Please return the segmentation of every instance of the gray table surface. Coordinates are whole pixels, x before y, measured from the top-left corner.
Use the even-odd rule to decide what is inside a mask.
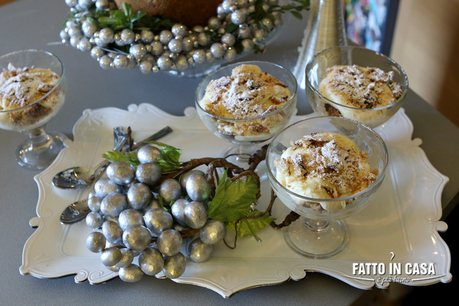
[[[329,276],[318,273],[308,273],[306,279],[299,281],[290,281],[275,286],[255,288],[241,292],[226,300],[208,289],[145,277],[141,282],[133,284],[124,283],[117,278],[104,285],[75,284],[72,276],[59,279],[40,279],[29,276],[21,276],[19,272],[24,244],[34,230],[29,227],[29,220],[36,216],[35,209],[39,191],[32,177],[39,172],[23,169],[16,164],[14,157],[15,148],[26,136],[15,132],[0,130],[0,208],[0,240],[2,248],[0,259],[0,305],[68,305],[107,304],[113,305],[157,303],[161,305],[226,305],[231,304],[276,305],[286,302],[290,305],[347,305],[371,297],[370,291],[359,290]],[[60,131],[72,138],[72,127],[85,109],[112,106],[126,109],[129,104],[146,102],[154,104],[168,113],[182,116],[184,108],[194,105],[193,93],[201,78],[179,78],[162,73],[144,75],[138,70],[104,70],[87,54],[69,46],[48,44],[60,41],[59,34],[69,9],[63,0],[19,0],[0,8],[0,55],[23,49],[43,49],[55,53],[65,65],[69,82],[69,89],[66,102],[58,115],[47,126],[47,131]],[[411,90],[404,106],[407,114],[414,124],[414,138],[420,138],[423,142],[421,146],[434,167],[450,179],[442,195],[442,203],[445,217],[458,202],[459,180],[459,164],[456,159],[459,148],[459,129]],[[308,15],[306,12],[302,21],[291,18],[283,32],[268,48],[265,54],[247,56],[243,59],[255,59],[275,62],[291,69],[295,66]],[[301,91],[298,102],[298,114],[306,114],[312,111],[306,100],[305,93]]]

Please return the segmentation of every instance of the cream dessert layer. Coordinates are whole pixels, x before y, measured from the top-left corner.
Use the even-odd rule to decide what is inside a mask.
[[[385,114],[386,110],[366,111],[371,109],[383,107],[392,104],[400,98],[403,92],[400,85],[393,80],[394,71],[386,72],[378,68],[368,67],[362,67],[355,65],[338,65],[327,68],[325,76],[319,84],[318,93],[337,104],[324,106],[331,116],[340,114],[344,117],[354,119],[363,122],[378,122]],[[326,104],[327,100],[322,102]]]
[[[7,129],[19,129],[32,126],[51,114],[56,106],[63,104],[63,96],[58,88],[53,89],[59,80],[59,76],[55,73],[48,69],[36,68],[17,68],[10,64],[0,75],[0,111],[7,111],[24,108],[20,110],[4,113],[0,115],[0,124]],[[37,103],[33,103],[39,99],[43,99]]]
[[[317,202],[307,203],[312,209],[332,211],[343,209],[352,201],[338,201],[324,202],[319,199],[338,199],[356,194],[364,190],[374,183],[378,174],[378,169],[371,169],[369,162],[367,161],[368,153],[360,150],[354,142],[346,136],[336,133],[319,133],[306,136],[292,143],[275,162],[277,180],[286,188],[299,195],[311,198],[318,198]]]
[[[253,120],[245,120],[266,115],[280,108],[291,99],[291,95],[288,86],[266,72],[262,72],[258,66],[254,65],[240,65],[232,70],[231,76],[219,78],[211,81],[208,85],[204,96],[200,102],[201,107],[207,112],[216,116],[231,119],[243,119],[240,121],[231,121],[219,120],[218,129],[221,133],[237,137],[252,137],[256,139],[258,137],[265,138],[278,130],[277,128],[284,119],[283,114],[276,114]]]

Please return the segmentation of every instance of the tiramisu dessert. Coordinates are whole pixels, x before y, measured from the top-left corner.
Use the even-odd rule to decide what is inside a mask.
[[[0,113],[0,126],[5,129],[12,130],[17,130],[32,129],[41,125],[41,121],[57,111],[64,102],[64,95],[60,92],[59,88],[54,88],[60,78],[57,74],[48,69],[36,68],[32,67],[18,68],[9,63],[8,69],[4,69],[0,76],[0,111],[10,111],[8,112]],[[33,103],[39,99],[43,99],[37,103]],[[19,108],[23,108],[16,111],[11,111]]]
[[[296,194],[311,198],[318,198],[317,202],[309,202],[301,201],[300,205],[305,205],[314,210],[336,211],[345,208],[353,200],[322,202],[318,199],[336,199],[354,195],[364,190],[374,183],[378,174],[378,169],[371,169],[368,160],[368,153],[360,150],[354,142],[346,136],[336,133],[318,133],[306,136],[292,143],[275,162],[276,170],[276,177],[279,183]]]
[[[236,138],[238,140],[247,141],[266,140],[272,135],[285,125],[284,121],[289,119],[286,115],[281,112],[253,120],[245,120],[266,115],[283,107],[290,99],[292,95],[287,85],[286,85],[268,73],[264,72],[256,65],[240,65],[233,69],[231,76],[219,78],[210,82],[207,87],[205,95],[199,102],[202,108],[208,113],[219,117],[231,119],[241,119],[241,121],[234,121],[218,120],[218,131],[224,135]]]
[[[330,116],[341,116],[376,126],[381,119],[384,118],[386,110],[364,111],[385,106],[392,104],[400,98],[403,92],[400,85],[393,80],[394,71],[386,72],[378,68],[368,67],[362,67],[355,65],[338,65],[327,68],[326,74],[320,83],[318,90],[321,95],[337,104],[330,105],[325,100],[323,106]]]

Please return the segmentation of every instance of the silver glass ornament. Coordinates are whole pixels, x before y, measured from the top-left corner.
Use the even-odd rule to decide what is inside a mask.
[[[128,184],[134,181],[135,177],[135,168],[130,164],[126,162],[118,161],[116,162],[112,162],[106,169],[106,173],[109,179],[113,181],[115,183],[120,185],[127,184]]]
[[[248,6],[249,5],[249,1],[247,0],[237,0],[236,3],[237,7],[240,8],[244,8]]]
[[[162,30],[164,31],[161,31],[159,36],[159,40],[162,44],[167,45],[172,38],[174,38],[174,36],[171,31],[167,30]]]
[[[192,56],[194,62],[198,64],[201,64],[205,62],[206,58],[206,54],[204,50],[198,49],[200,50],[195,50]]]
[[[159,57],[157,61],[157,66],[162,70],[170,70],[172,66],[172,60],[167,56],[166,56],[163,55]]]
[[[227,15],[226,11],[225,10],[222,5],[223,4],[219,4],[217,7],[217,13],[218,15],[223,17]]]
[[[103,264],[107,266],[112,266],[116,264],[121,260],[122,256],[120,249],[116,247],[112,247],[104,249],[100,255],[100,259]]]
[[[140,148],[137,153],[137,157],[140,163],[154,163],[156,162],[158,157],[160,157],[161,153],[159,149],[153,146],[147,145]]]
[[[94,190],[97,197],[103,198],[107,196],[108,194],[113,193],[120,193],[122,190],[121,186],[120,186],[108,178],[100,178],[94,185]]]
[[[181,71],[188,69],[189,65],[186,56],[182,55],[179,55],[176,60],[175,62],[177,71],[178,70]]]
[[[155,196],[152,196],[152,198],[150,202],[143,210],[145,212],[146,212],[151,209],[155,208],[159,208],[163,209],[162,205],[160,204],[158,200],[153,197]]]
[[[204,32],[198,34],[197,40],[199,44],[199,45],[204,46],[204,47],[209,45],[211,41],[210,37]]]
[[[100,210],[100,209],[102,198],[95,196],[88,198],[88,207],[91,211],[95,212],[99,212]]]
[[[60,33],[60,37],[63,43],[68,43],[70,39],[70,36],[67,31],[63,30],[61,30]]]
[[[134,225],[124,229],[122,237],[124,245],[134,251],[141,251],[148,247],[150,243],[151,239],[151,235],[147,228],[141,225]]]
[[[152,194],[150,188],[146,185],[142,183],[136,183],[133,185],[128,189],[127,196],[128,201],[132,208],[137,209],[141,209],[145,207],[150,203],[152,196]]]
[[[99,31],[99,33],[98,38],[100,39],[102,43],[109,44],[113,42],[114,40],[114,31],[109,28],[104,28]]]
[[[113,272],[118,273],[120,268],[115,265],[113,266],[106,266],[107,269]]]
[[[252,52],[254,47],[254,44],[252,40],[248,39],[244,39],[243,41],[242,39],[243,52],[245,53]]]
[[[255,29],[252,31],[253,41],[255,43],[257,43],[262,41],[264,37],[264,30],[260,29]],[[250,52],[249,50],[248,52]]]
[[[88,9],[93,3],[93,1],[91,0],[78,0],[78,5],[82,7],[83,8]]]
[[[224,0],[221,5],[222,5],[223,10],[227,13],[228,13],[232,12],[237,9],[237,0]]]
[[[152,162],[147,162],[149,163],[143,163],[138,166],[136,170],[136,176],[138,181],[145,184],[150,185],[152,185],[158,182],[161,177],[161,169],[157,164]]]
[[[127,206],[128,205],[127,200],[125,195],[121,193],[111,193],[104,198],[101,203],[101,211],[104,215],[113,217],[117,217]]]
[[[236,41],[236,39],[233,34],[229,33],[227,33],[223,35],[221,39],[222,43],[226,44],[228,46],[233,46]]]
[[[182,51],[187,52],[191,51],[193,47],[193,40],[191,36],[185,36],[182,40]]]
[[[271,31],[274,27],[273,21],[271,19],[267,18],[263,18],[262,21],[261,21],[268,31]]]
[[[205,206],[201,203],[199,202],[192,202],[188,204],[187,204],[184,210],[185,220],[186,224],[190,227],[195,229],[200,228],[206,224],[207,220],[207,214]]]
[[[105,221],[102,225],[102,232],[105,237],[107,241],[115,245],[123,243],[122,242],[122,235],[123,231],[117,222],[111,221]]]
[[[134,257],[132,250],[131,250],[127,248],[121,248],[120,251],[122,256],[118,263],[115,264],[116,267],[121,268],[129,266],[133,261]]]
[[[203,171],[194,169],[195,170],[191,170],[181,175],[180,179],[180,183],[183,190],[186,191],[186,183],[189,177],[194,174],[198,174],[205,178],[206,176],[206,175]]]
[[[212,63],[216,61],[216,59],[212,54],[209,48],[208,50],[207,48],[206,53],[206,60],[208,63]]]
[[[226,235],[226,228],[224,223],[218,220],[208,220],[206,224],[200,229],[200,239],[205,243],[209,245],[213,245],[221,241]]]
[[[89,38],[92,37],[97,30],[97,25],[87,20],[84,20],[82,24],[82,30],[84,35]]]
[[[83,36],[83,33],[80,27],[78,26],[73,26],[67,29],[69,30],[67,32],[70,37],[79,36]]]
[[[120,40],[122,45],[129,45],[135,42],[135,34],[132,30],[128,29],[123,29],[120,34]]]
[[[102,233],[95,231],[89,234],[86,240],[86,246],[91,252],[98,253],[102,251],[105,247],[106,241],[106,239]]]
[[[140,268],[146,275],[153,276],[161,272],[164,267],[164,260],[162,255],[157,249],[149,247],[150,248],[145,249],[139,256],[138,260]]]
[[[148,44],[150,44],[154,39],[154,33],[152,31],[148,30],[142,30],[140,34],[140,39],[143,43]]]
[[[117,55],[113,60],[113,63],[117,69],[127,69],[129,61],[126,55],[119,54],[121,55]]]
[[[174,200],[174,201],[180,199],[181,197],[181,187],[180,183],[176,180],[171,178],[172,179],[167,179],[162,182],[160,186],[159,193],[166,203],[169,203]]]
[[[78,45],[81,40],[84,37],[82,36],[79,35],[75,36],[71,36],[70,39],[70,45],[75,48],[78,48]]]
[[[172,256],[178,253],[182,247],[183,241],[181,236],[180,233],[172,229],[167,229],[160,234],[157,239],[157,246],[159,251],[164,255],[168,256]]]
[[[99,63],[101,67],[101,68],[106,69],[110,69],[112,64],[112,61],[110,57],[106,55],[104,55],[99,59]]]
[[[118,273],[121,280],[125,282],[135,282],[139,281],[143,278],[144,274],[141,270],[140,267],[134,264],[132,264],[127,267],[121,268],[120,268]]]
[[[152,72],[153,64],[153,62],[148,60],[142,60],[139,65],[140,71],[144,74],[148,74]]]
[[[251,37],[251,31],[250,27],[246,24],[240,24],[238,30],[237,29],[238,37],[241,39],[246,39]]]
[[[225,53],[225,51],[223,45],[220,43],[213,43],[210,48],[210,51],[214,57],[218,59],[222,57]]]
[[[163,209],[159,208],[154,208],[145,212],[143,219],[146,225],[154,234],[158,235],[165,230],[172,228],[173,223],[173,219],[171,214]]]
[[[214,29],[214,30],[219,28],[221,24],[221,20],[215,16],[213,16],[209,18],[208,22],[208,26],[210,29]]]
[[[197,238],[191,242],[188,248],[189,257],[193,262],[200,263],[207,261],[210,257],[213,251],[214,247],[213,245],[209,245],[204,243],[201,239]]]
[[[78,4],[78,0],[65,0],[65,3],[70,7],[74,7]]]
[[[183,47],[182,40],[173,38],[169,41],[168,46],[169,50],[173,53],[180,53],[182,51]]]
[[[123,231],[124,230],[126,229],[130,226],[135,225],[144,225],[143,216],[140,212],[134,209],[127,209],[122,211],[119,215],[118,219],[119,225]]]
[[[188,203],[185,199],[177,199],[179,200],[175,201],[171,207],[171,213],[175,219],[178,223],[184,226],[186,225],[184,211],[185,208]]]
[[[88,213],[85,219],[86,225],[93,229],[95,229],[99,228],[102,224],[104,220],[104,218],[97,212],[91,211],[93,212]]]
[[[109,0],[96,0],[95,2],[96,8],[100,10],[104,10],[108,9],[110,5],[109,4]]]
[[[129,50],[130,54],[136,58],[138,60],[140,60],[144,58],[144,57],[147,53],[145,46],[142,44],[134,44],[133,46],[132,44]]]
[[[183,36],[187,34],[188,32],[187,27],[183,25],[177,23],[172,26],[171,31],[175,36]]]
[[[100,58],[104,55],[105,55],[105,51],[103,51],[100,47],[96,46],[94,46],[91,50],[91,57],[97,60]]]
[[[228,48],[228,49],[225,54],[224,57],[225,60],[229,62],[233,61],[235,60],[237,55],[237,51],[233,48]]]
[[[178,253],[173,256],[167,257],[164,264],[164,267],[163,271],[166,276],[167,277],[171,279],[177,278],[181,276],[185,272],[186,266],[186,260],[185,256],[181,253]]]
[[[199,174],[191,174],[188,178],[186,182],[186,191],[189,197],[194,201],[201,202],[199,201],[204,201],[208,200],[211,194],[211,188],[205,177]]]
[[[247,19],[246,12],[242,10],[235,10],[235,11],[231,13],[231,22],[237,25],[243,24],[246,20]]]

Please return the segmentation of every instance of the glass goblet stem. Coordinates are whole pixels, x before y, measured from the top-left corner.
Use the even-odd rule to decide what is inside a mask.
[[[28,131],[28,139],[19,145],[16,151],[16,157],[18,164],[26,168],[36,170],[45,168],[50,165],[57,155],[64,147],[63,142],[68,138],[62,134],[49,134],[45,132],[45,126],[42,126]]]
[[[326,230],[329,225],[329,221],[325,220],[321,220],[305,218],[305,224],[307,228],[313,231],[318,232],[322,232]]]

